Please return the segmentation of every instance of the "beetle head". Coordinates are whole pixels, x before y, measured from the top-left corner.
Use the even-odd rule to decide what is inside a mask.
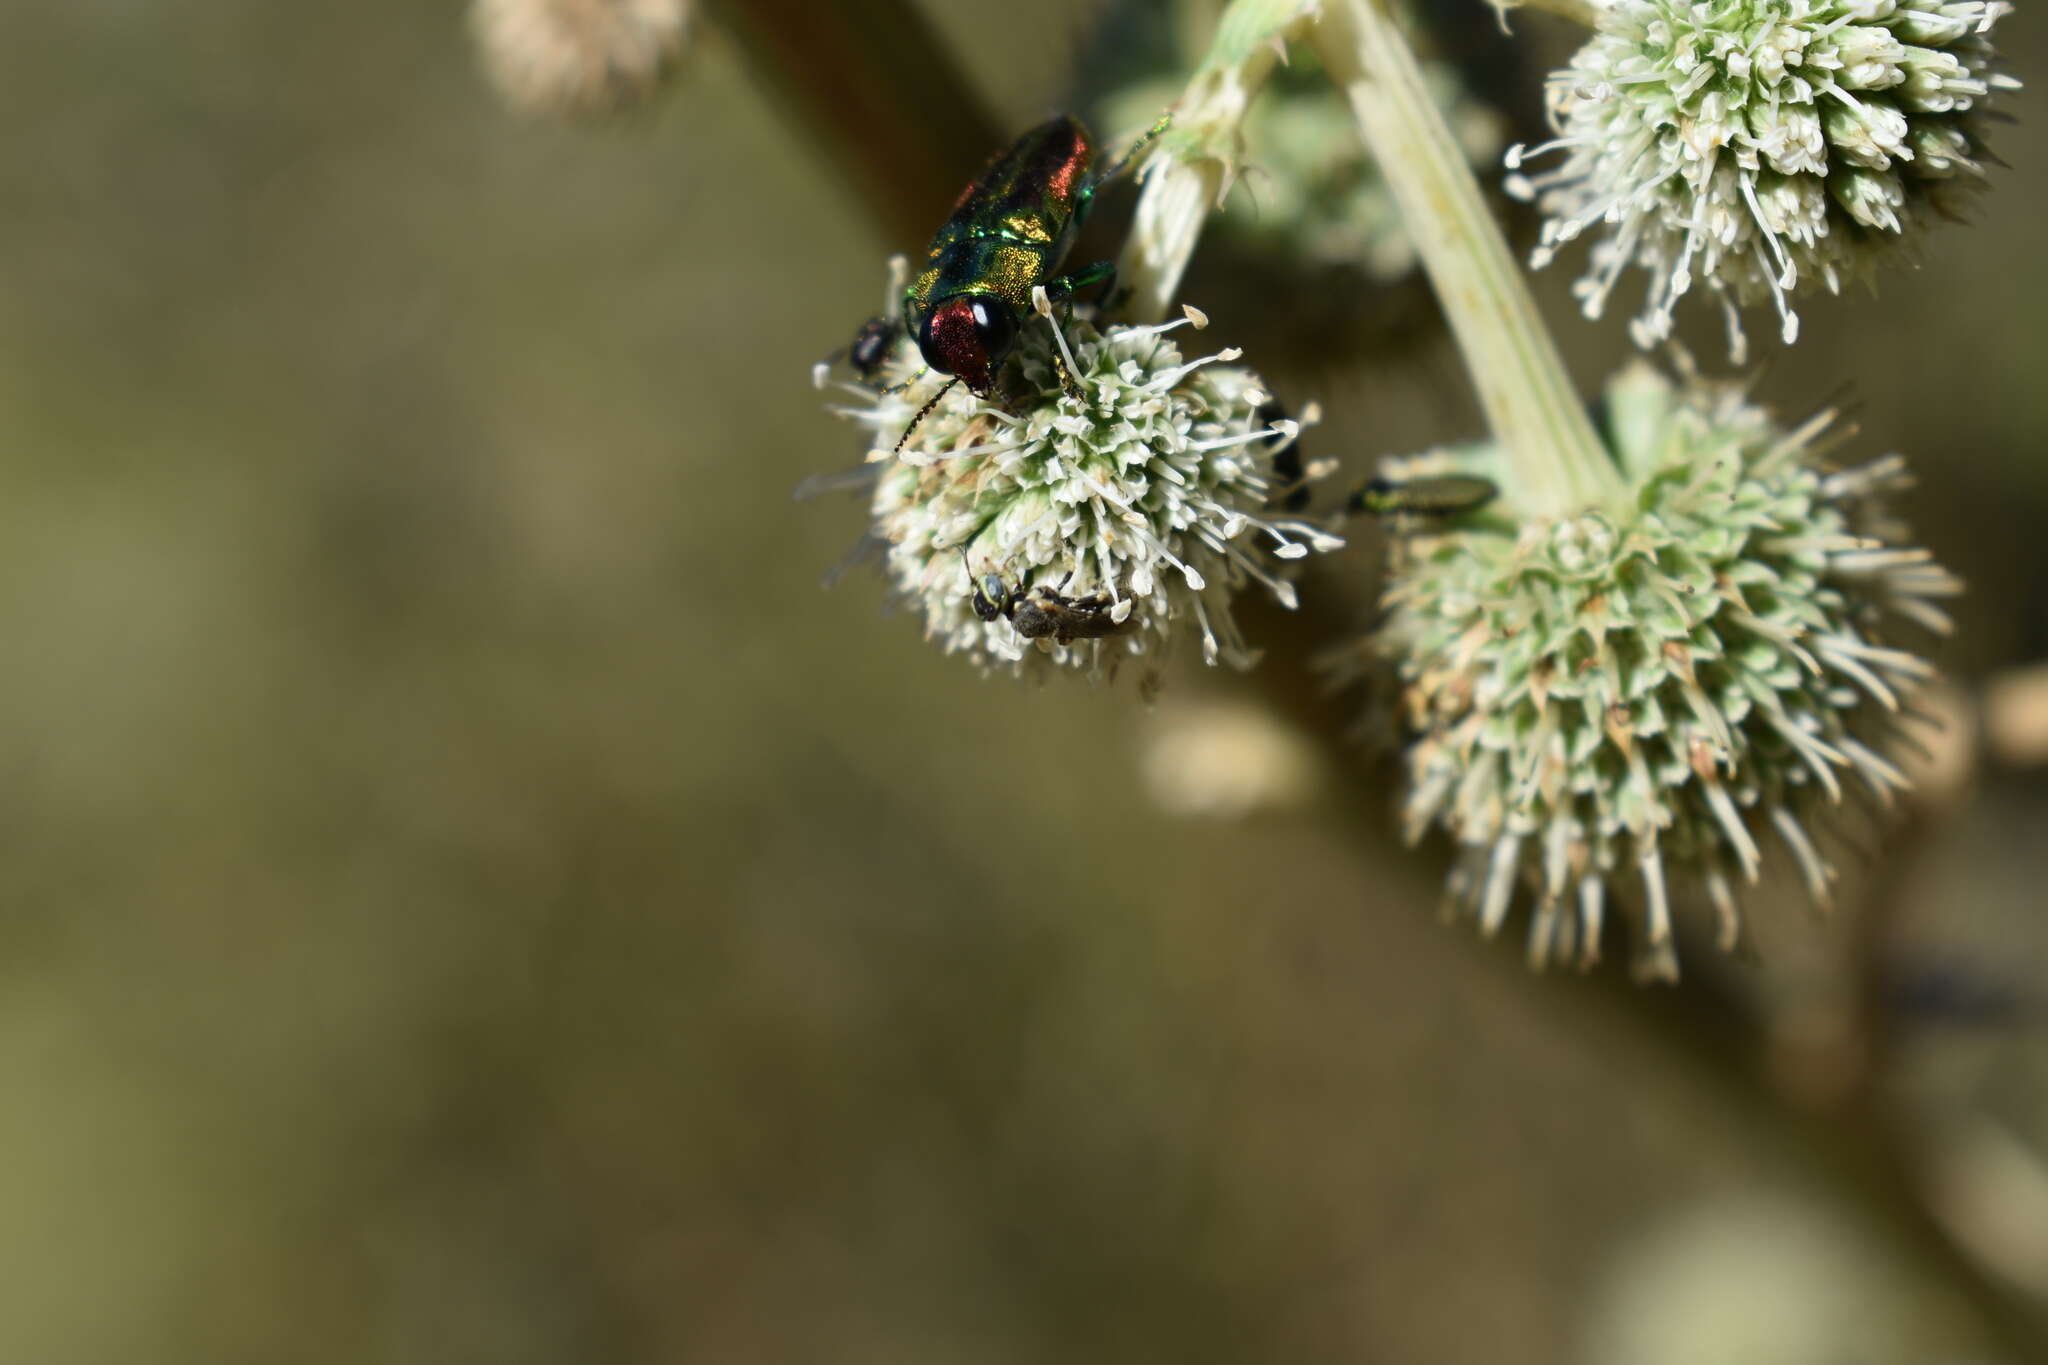
[[[935,371],[960,378],[977,396],[987,397],[993,389],[994,377],[1016,340],[1019,323],[1003,299],[986,295],[958,295],[940,303],[925,317],[917,340],[926,363]]]

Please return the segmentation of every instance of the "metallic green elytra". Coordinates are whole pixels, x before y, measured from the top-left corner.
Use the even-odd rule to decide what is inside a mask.
[[[1491,480],[1473,475],[1447,474],[1420,477],[1398,481],[1375,477],[1351,496],[1350,505],[1353,510],[1367,511],[1381,516],[1407,516],[1444,519],[1475,511],[1497,496],[1499,489]]]
[[[1094,151],[1089,130],[1073,115],[1060,115],[1026,132],[967,187],[928,248],[925,264],[904,290],[903,319],[930,369],[956,377],[979,396],[988,396],[1032,306],[1033,289],[1042,285],[1055,301],[1100,284],[1106,297],[1116,276],[1112,262],[1097,262],[1065,276],[1056,275],[1099,189],[1120,174],[1168,121],[1164,118],[1112,167],[1097,177],[1088,174]]]

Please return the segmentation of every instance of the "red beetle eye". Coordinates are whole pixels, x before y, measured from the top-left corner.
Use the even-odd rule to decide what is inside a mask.
[[[958,295],[939,304],[922,323],[917,340],[926,362],[934,371],[959,377],[974,393],[985,396],[991,391],[993,371],[1003,357],[991,354],[985,345],[983,314],[1005,313],[999,300],[989,301]]]

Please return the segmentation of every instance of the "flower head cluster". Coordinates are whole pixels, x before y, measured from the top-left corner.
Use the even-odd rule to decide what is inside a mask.
[[[2010,6],[2000,0],[1614,0],[1599,7],[1599,32],[1551,82],[1547,98],[1559,138],[1533,151],[1510,148],[1510,169],[1537,152],[1564,151],[1563,164],[1540,175],[1511,177],[1510,190],[1536,200],[1546,217],[1534,264],[1545,265],[1561,245],[1598,224],[1611,229],[1591,250],[1591,268],[1576,286],[1588,316],[1598,316],[1624,268],[1637,263],[1649,273],[1649,293],[1633,330],[1643,345],[1669,336],[1674,305],[1701,278],[1721,296],[1735,353],[1743,351],[1737,306],[1771,300],[1788,344],[1797,334],[1792,298],[1820,283],[1831,291],[1884,265],[1933,216],[1955,216],[1960,190],[1983,179],[1981,111],[1992,92],[2018,84],[1998,71],[1989,31]]]
[[[1301,476],[1288,462],[1300,424],[1272,416],[1269,393],[1232,350],[1185,361],[1170,334],[1184,325],[1097,327],[1036,320],[1025,327],[994,399],[980,400],[957,384],[943,390],[907,340],[881,365],[876,389],[847,385],[862,403],[836,409],[874,432],[874,533],[887,544],[887,574],[924,617],[927,636],[983,665],[1020,672],[1076,667],[1107,675],[1124,656],[1157,657],[1170,637],[1186,627],[1199,634],[1206,659],[1244,666],[1254,658],[1233,621],[1229,604],[1237,591],[1254,580],[1291,608],[1295,590],[1277,574],[1279,563],[1342,544],[1314,526],[1266,515],[1267,501]],[[928,402],[931,406],[901,449],[892,449]]]
[[[1397,662],[1408,730],[1406,824],[1411,839],[1440,824],[1460,844],[1451,897],[1494,932],[1523,885],[1534,894],[1530,958],[1597,958],[1610,883],[1640,882],[1639,969],[1674,976],[1666,874],[1696,878],[1718,910],[1724,948],[1740,936],[1734,879],[1755,880],[1766,840],[1787,846],[1816,898],[1825,898],[1832,873],[1814,846],[1808,817],[1859,784],[1883,801],[1906,780],[1881,750],[1909,691],[1933,670],[1889,639],[1897,618],[1942,631],[1948,621],[1934,601],[1958,587],[1924,550],[1903,548],[1876,495],[1904,481],[1897,456],[1851,471],[1824,471],[1814,448],[1835,414],[1784,430],[1733,388],[1692,380],[1679,387],[1639,365],[1610,386],[1608,443],[1630,489],[1625,503],[1513,528],[1515,488],[1484,452],[1425,457],[1424,466],[1490,474],[1508,484],[1484,526],[1398,540],[1389,619],[1374,645]]]

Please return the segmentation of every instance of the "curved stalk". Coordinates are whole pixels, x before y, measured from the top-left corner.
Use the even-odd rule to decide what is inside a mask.
[[[1496,439],[1519,476],[1521,502],[1538,514],[1565,515],[1620,494],[1622,482],[1593,426],[1467,162],[1431,98],[1414,55],[1382,0],[1327,0],[1311,35],[1325,67],[1343,90],[1404,218],[1460,347]]]

